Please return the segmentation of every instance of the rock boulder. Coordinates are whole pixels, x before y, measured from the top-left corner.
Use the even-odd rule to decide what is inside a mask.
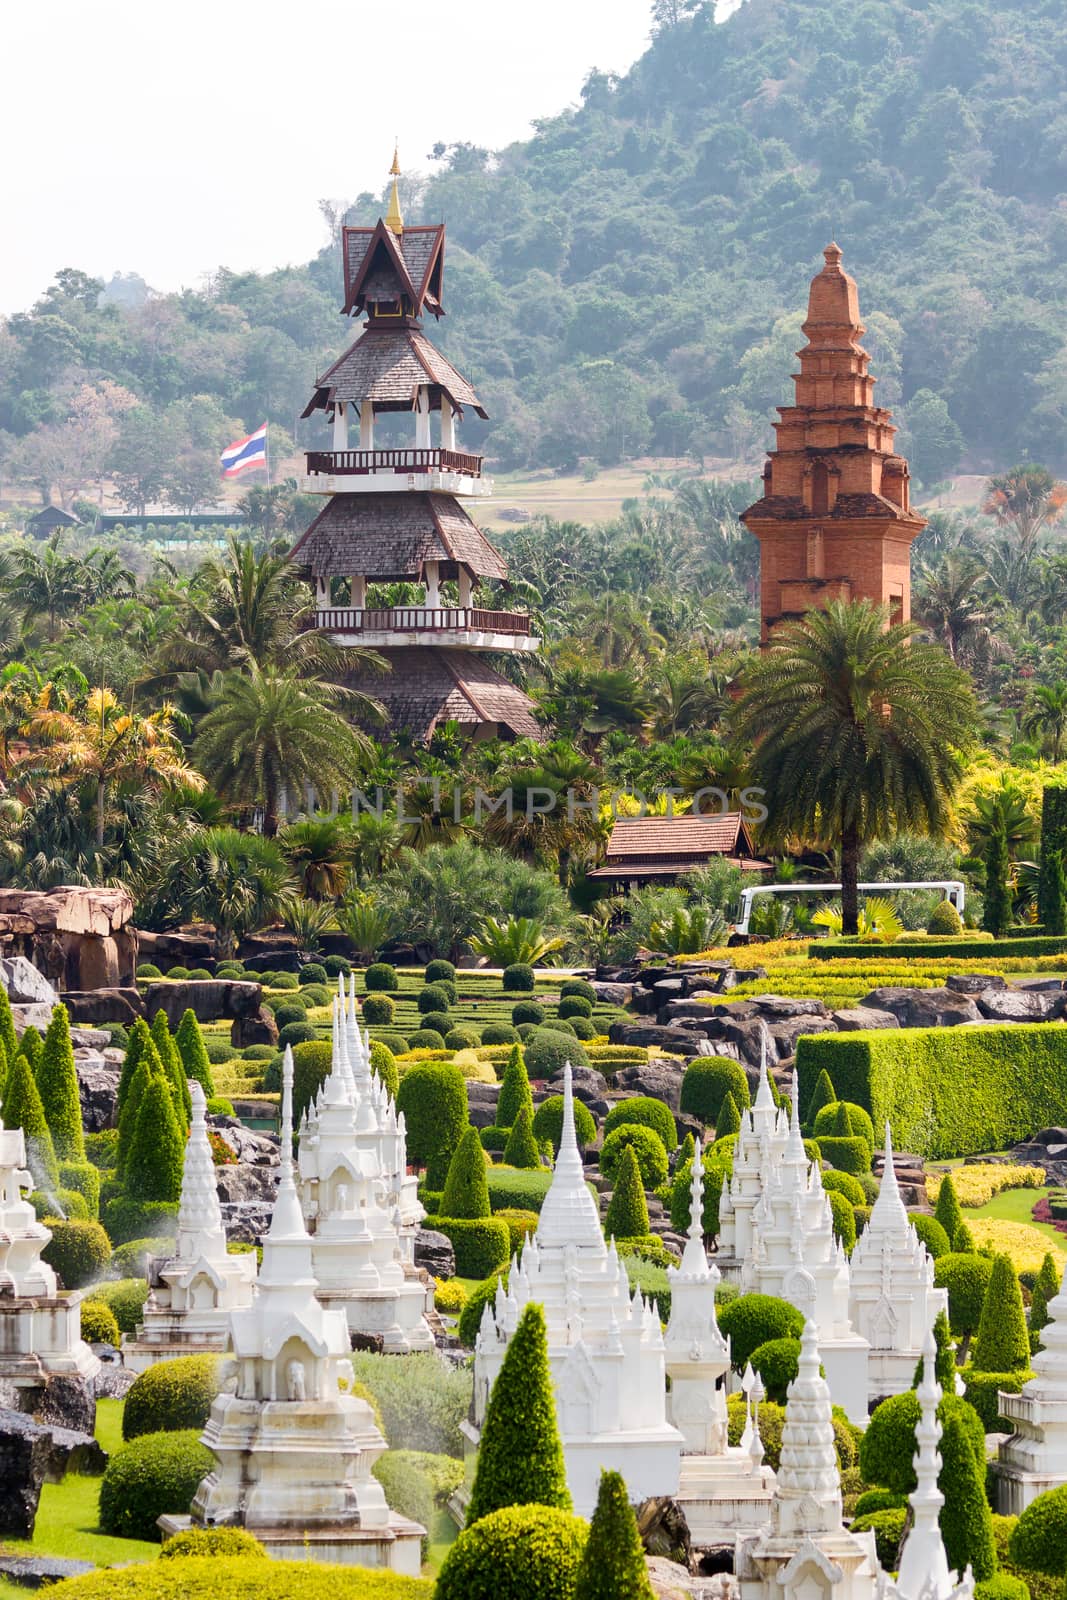
[[[45,1481],[58,1481],[68,1469],[88,1476],[102,1473],[106,1464],[106,1455],[91,1435],[38,1421],[19,1410],[0,1410],[0,1534],[7,1537],[32,1538],[41,1488]]]
[[[68,1009],[72,1022],[81,1024],[104,1023],[120,1024],[128,1028],[140,1017],[144,1015],[144,1008],[139,990],[135,987],[104,987],[88,991],[73,990],[65,992],[62,998]]]
[[[452,1241],[444,1235],[432,1229],[420,1227],[416,1233],[413,1253],[415,1266],[424,1268],[435,1277],[452,1277],[455,1273],[455,1254]]]
[[[57,991],[129,984],[133,982],[138,950],[136,931],[132,928],[133,902],[127,891],[120,888],[61,886],[48,891],[0,889],[0,956],[6,959],[17,956],[25,958]]]
[[[186,1009],[192,1009],[199,1022],[256,1017],[262,1005],[262,987],[259,983],[236,980],[232,981],[212,979],[153,982],[147,985],[144,1000],[146,1016],[154,1017],[158,1009],[163,1010],[172,1028],[177,1026]]]
[[[899,1028],[900,1024],[896,1015],[889,1011],[866,1006],[857,1006],[838,1010],[832,1013],[833,1020],[839,1031],[865,1031],[886,1028]]]
[[[947,1027],[983,1020],[974,1000],[946,988],[920,989],[887,986],[874,989],[860,1001],[862,1006],[894,1013],[902,1027]]]
[[[1000,1022],[1043,1022],[1061,1018],[1067,1005],[1067,996],[1061,991],[1044,991],[989,988],[978,995],[976,1002],[983,1017]]]
[[[266,1005],[262,1005],[253,1013],[245,1014],[234,1018],[231,1027],[231,1044],[236,1048],[241,1049],[254,1044],[266,1044],[276,1048],[278,1041],[278,1027],[273,1013]]]

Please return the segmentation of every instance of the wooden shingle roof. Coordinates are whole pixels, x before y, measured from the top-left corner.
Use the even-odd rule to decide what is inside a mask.
[[[616,818],[608,844],[604,864],[589,875],[598,878],[671,878],[698,867],[715,855],[755,870],[766,870],[768,864],[753,858],[752,839],[743,816],[738,812],[715,816],[696,816]]]
[[[412,315],[419,317],[424,309],[439,317],[444,314],[441,302],[445,230],[443,224],[406,227],[398,238],[380,218],[375,227],[344,227],[342,235],[346,314],[362,311],[369,301],[404,298]]]
[[[505,579],[508,573],[503,558],[454,498],[445,494],[363,493],[333,495],[291,551],[292,562],[315,577],[360,574],[373,582],[421,579],[426,561],[438,561],[442,578],[455,578],[461,565],[480,578]]]
[[[517,737],[541,737],[531,700],[474,652],[420,647],[410,647],[383,651],[392,671],[358,680],[358,685],[383,703],[393,731],[405,730],[418,742],[429,740],[438,725],[451,719],[468,726],[498,723]]]
[[[388,331],[368,330],[317,380],[314,395],[302,415],[307,418],[317,409],[331,409],[336,402],[356,403],[369,398],[377,410],[410,410],[414,406],[417,387],[428,384],[431,388],[431,409],[439,406],[442,391],[458,411],[468,404],[482,418],[488,417],[473,387],[416,328]]]

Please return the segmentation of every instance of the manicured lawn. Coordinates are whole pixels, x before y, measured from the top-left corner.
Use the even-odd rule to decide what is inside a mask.
[[[6,1540],[6,1548],[12,1551],[56,1556],[92,1562],[100,1566],[150,1560],[158,1555],[158,1544],[109,1536],[96,1531],[100,1478],[68,1474],[60,1484],[45,1484],[42,1489],[33,1541]],[[122,1402],[115,1400],[100,1400],[97,1409],[97,1438],[109,1453],[121,1447]],[[28,1594],[26,1589],[3,1585],[0,1596]]]
[[[1067,1253],[1067,1235],[1059,1232],[1050,1224],[1033,1221],[1032,1208],[1051,1191],[1047,1188],[1039,1189],[1020,1189],[1003,1190],[980,1208],[966,1208],[963,1213],[965,1222],[970,1215],[995,1217],[1000,1219],[1029,1225],[1050,1237],[1061,1252]]]

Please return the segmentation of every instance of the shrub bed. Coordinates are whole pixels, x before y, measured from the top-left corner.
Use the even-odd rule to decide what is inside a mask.
[[[127,1395],[122,1419],[123,1437],[128,1441],[143,1435],[203,1428],[218,1390],[219,1357],[202,1353],[153,1364],[136,1378]]]
[[[507,1264],[510,1258],[511,1236],[507,1223],[494,1218],[470,1219],[435,1216],[433,1226],[452,1241],[455,1252],[457,1277],[483,1278]]]
[[[417,1450],[461,1458],[463,1447],[461,1424],[468,1414],[473,1388],[472,1370],[445,1364],[433,1353],[407,1355],[401,1359],[392,1356],[356,1351],[351,1356],[355,1380],[366,1387],[380,1410],[384,1432],[391,1449]]]
[[[108,1265],[111,1255],[111,1244],[105,1231],[98,1222],[87,1219],[62,1219],[49,1218],[47,1224],[53,1236],[42,1252],[42,1257],[58,1274],[64,1287],[69,1290],[78,1289],[94,1281]]]
[[[864,1107],[879,1128],[889,1120],[896,1145],[936,1159],[1004,1149],[1059,1121],[1067,1094],[1067,1027],[1063,1023],[993,1024],[980,1028],[927,1028],[800,1036],[796,1047],[801,1103],[809,1100],[820,1072],[826,1069],[839,1095]]]
[[[449,1551],[440,1573],[434,1600],[573,1600],[578,1570],[588,1534],[588,1524],[581,1518],[551,1506],[511,1506],[492,1512],[461,1533]]]
[[[165,1513],[186,1514],[201,1480],[215,1466],[214,1454],[199,1442],[199,1429],[143,1435],[111,1456],[101,1483],[99,1502],[100,1527],[104,1533],[149,1541],[161,1539],[157,1519]],[[146,1591],[139,1586],[134,1592],[142,1596]],[[215,1562],[204,1564],[217,1571]],[[116,1575],[110,1572],[105,1575],[113,1581]],[[139,1576],[146,1569],[137,1568]]]
[[[896,940],[891,944],[878,944],[877,960],[906,960],[925,955],[939,959],[983,960],[1003,953],[1013,958],[1056,956],[1067,953],[1067,936],[1018,937],[1002,940],[972,935],[964,938],[931,937]],[[855,959],[858,951],[871,946],[859,942],[851,943],[844,939],[818,941],[807,946],[808,958],[826,962],[844,959]]]
[[[158,1563],[140,1563],[124,1569],[107,1568],[55,1585],[55,1600],[219,1600],[219,1596],[240,1596],[242,1600],[432,1600],[434,1582],[361,1567],[348,1568],[311,1562],[264,1561],[251,1555],[199,1556]]]

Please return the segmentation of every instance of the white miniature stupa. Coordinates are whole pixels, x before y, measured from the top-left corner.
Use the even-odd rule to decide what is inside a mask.
[[[789,1136],[789,1118],[786,1110],[777,1106],[772,1093],[767,1068],[767,1048],[764,1034],[756,1098],[752,1108],[740,1111],[741,1127],[735,1142],[731,1177],[724,1183],[719,1210],[719,1226],[716,1262],[726,1281],[740,1282],[743,1266],[753,1244],[753,1213],[762,1193],[765,1175],[784,1155]]]
[[[932,1330],[927,1331],[922,1348],[923,1374],[917,1392],[921,1415],[915,1431],[917,1448],[914,1458],[917,1486],[909,1498],[913,1519],[901,1552],[900,1567],[895,1581],[883,1576],[878,1588],[879,1600],[970,1600],[976,1586],[969,1567],[962,1579],[949,1568],[938,1518],[945,1499],[937,1486],[942,1462],[938,1449],[942,1429],[936,1413],[943,1392],[936,1378],[936,1344]]]
[[[1040,1333],[1043,1348],[1032,1356],[1031,1366],[1034,1376],[1025,1382],[1019,1394],[1000,1393],[998,1412],[1013,1423],[1015,1431],[1000,1444],[998,1458],[994,1465],[998,1510],[1004,1514],[1021,1514],[1038,1495],[1067,1484],[1067,1271],[1058,1293],[1048,1304],[1049,1321]]]
[[[435,1341],[424,1316],[433,1290],[417,1276],[409,1261],[410,1247],[398,1204],[406,1173],[405,1137],[384,1084],[371,1073],[367,1043],[360,1035],[354,1007],[348,1015],[341,1000],[334,1000],[332,1067],[315,1101],[313,1116],[305,1121],[299,1148],[299,1179],[304,1214],[312,1233],[312,1256],[319,1297],[325,1306],[343,1309],[351,1332],[379,1337],[385,1352],[398,1353],[432,1349]]]
[[[631,1297],[624,1259],[604,1240],[597,1205],[586,1184],[575,1136],[571,1066],[565,1065],[562,1136],[553,1179],[541,1211],[538,1227],[510,1268],[508,1291],[499,1286],[494,1307],[486,1306],[476,1344],[473,1423],[465,1423],[467,1483],[453,1504],[462,1511],[472,1481],[476,1452],[489,1394],[525,1305],[537,1301],[544,1309],[558,1422],[575,1512],[589,1517],[596,1503],[602,1467],[620,1471],[632,1500],[676,1494],[683,1434],[667,1420],[663,1333],[655,1310],[635,1289]]]
[[[821,1354],[834,1402],[844,1408],[852,1422],[865,1425],[868,1415],[868,1341],[856,1332],[849,1319],[850,1274],[847,1254],[834,1234],[831,1210],[818,1165],[809,1161],[800,1130],[797,1079],[794,1071],[787,1143],[761,1174],[761,1193],[751,1213],[752,1238],[742,1266],[741,1291],[773,1295],[787,1300],[815,1323]]]
[[[914,1371],[926,1338],[939,1312],[947,1311],[947,1290],[934,1287],[934,1264],[906,1212],[896,1180],[890,1128],[887,1121],[882,1184],[867,1225],[858,1238],[849,1263],[850,1284],[849,1313],[855,1329],[870,1343],[869,1376],[871,1398],[880,1399],[910,1389]]]
[[[229,1342],[229,1312],[252,1304],[256,1265],[255,1252],[229,1254],[217,1192],[215,1171],[206,1122],[206,1103],[201,1083],[190,1079],[191,1125],[185,1152],[176,1243],[170,1255],[152,1259],[149,1269],[150,1292],[136,1336],[123,1339],[123,1362],[128,1369],[140,1373],[155,1362],[184,1355],[225,1350]]]
[[[242,1525],[252,1531],[275,1558],[361,1564],[417,1576],[420,1570],[423,1528],[391,1511],[371,1468],[387,1446],[368,1403],[354,1393],[348,1329],[343,1311],[325,1309],[317,1299],[310,1238],[303,1223],[292,1160],[292,1053],[287,1048],[283,1064],[281,1163],[278,1193],[252,1306],[230,1313],[235,1384],[216,1397],[202,1438],[218,1462],[196,1491],[190,1517],[160,1518],[165,1534],[190,1526]]]
[[[0,1121],[0,1379],[26,1392],[27,1408],[90,1431],[95,1413],[94,1380],[102,1364],[80,1337],[80,1308],[84,1291],[59,1291],[55,1270],[40,1258],[52,1235],[22,1193],[36,1187],[27,1166],[25,1137],[21,1128],[5,1129]]]
[[[716,1266],[709,1263],[704,1246],[702,1222],[704,1175],[700,1140],[694,1150],[688,1239],[680,1266],[667,1268],[672,1290],[670,1317],[665,1334],[665,1369],[670,1382],[666,1414],[684,1437],[677,1501],[683,1506],[693,1542],[700,1547],[728,1542],[737,1532],[766,1522],[775,1480],[774,1470],[764,1464],[758,1425],[758,1397],[754,1415],[751,1406],[756,1384],[749,1373],[745,1392],[749,1409],[744,1440],[738,1447],[729,1446],[725,1382],[730,1368],[730,1346],[717,1324],[714,1293],[721,1276]]]
[[[758,1533],[739,1536],[734,1551],[740,1600],[832,1600],[874,1600],[879,1574],[873,1531],[853,1534],[844,1527],[839,1470],[835,1451],[830,1388],[820,1374],[820,1353],[815,1323],[809,1319],[804,1327],[798,1373],[788,1391],[777,1482],[768,1526]]]

